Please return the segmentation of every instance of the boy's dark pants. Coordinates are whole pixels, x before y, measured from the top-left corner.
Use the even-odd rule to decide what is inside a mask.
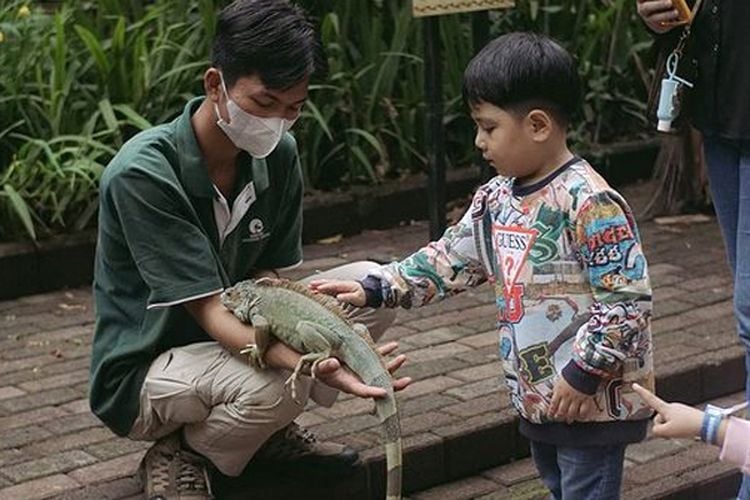
[[[554,500],[616,500],[620,498],[620,493],[626,444],[584,447],[561,446],[532,441],[531,446],[532,456],[544,484],[550,491]]]

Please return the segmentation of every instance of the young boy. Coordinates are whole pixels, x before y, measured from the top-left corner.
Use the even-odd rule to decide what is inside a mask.
[[[499,175],[478,190],[469,211],[437,241],[431,243],[400,262],[384,266],[359,281],[313,280],[311,287],[354,305],[417,307],[489,281],[496,295],[501,357],[513,404],[520,413],[520,431],[530,440],[532,455],[544,482],[556,499],[618,499],[626,444],[643,440],[651,411],[626,383],[636,381],[652,388],[653,378],[650,325],[651,291],[635,221],[627,203],[582,159],[574,155],[566,145],[566,128],[579,103],[580,83],[572,57],[554,41],[532,33],[511,33],[491,41],[470,63],[464,74],[464,96],[477,127],[475,144]]]

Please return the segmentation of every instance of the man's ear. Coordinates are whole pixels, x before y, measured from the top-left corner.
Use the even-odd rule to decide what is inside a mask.
[[[221,77],[219,70],[215,66],[207,69],[203,76],[203,82],[205,95],[215,103],[219,103],[221,92],[222,94]]]
[[[528,112],[525,119],[527,129],[531,138],[535,142],[543,142],[548,139],[552,132],[554,122],[549,113],[541,109],[535,108]]]

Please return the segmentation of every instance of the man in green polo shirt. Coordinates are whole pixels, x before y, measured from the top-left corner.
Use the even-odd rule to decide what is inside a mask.
[[[317,383],[306,377],[298,389],[298,403],[283,386],[300,354],[276,342],[264,358],[270,369],[260,370],[248,365],[238,352],[254,341],[254,328],[240,322],[220,304],[219,293],[226,287],[248,277],[274,275],[301,262],[302,177],[295,140],[288,132],[307,97],[309,79],[326,66],[319,38],[301,10],[284,0],[237,0],[219,14],[211,66],[202,77],[206,96],[191,100],[176,120],[141,133],[126,143],[108,166],[102,179],[94,290],[97,318],[92,352],[90,401],[93,412],[118,435],[157,441],[144,458],[142,468],[148,498],[211,498],[202,457],[227,476],[239,475],[251,458],[272,463],[284,460],[317,468],[349,466],[357,460],[356,452],[337,444],[319,442],[293,422],[308,396],[321,404],[332,404],[338,389],[363,397],[381,397],[383,390],[365,385],[334,358],[321,363],[316,370]],[[377,339],[393,319],[391,312],[353,309],[349,314],[368,326]],[[371,263],[357,263],[323,273],[323,277],[350,279],[365,275]],[[405,360],[400,355],[388,365],[392,372]],[[397,379],[393,387],[403,389],[410,380]],[[380,350],[386,354],[396,347],[391,343]]]

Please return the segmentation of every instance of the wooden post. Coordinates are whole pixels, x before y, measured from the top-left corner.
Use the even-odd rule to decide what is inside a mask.
[[[472,40],[473,50],[475,55],[489,42],[490,34],[489,28],[490,24],[488,11],[476,11],[471,14]],[[478,151],[475,156],[476,162],[480,168],[480,178],[482,183],[486,182],[496,175],[496,172],[482,156]]]
[[[444,14],[479,11],[496,8],[510,8],[514,6],[514,0],[484,0],[480,2],[472,0],[412,0],[413,16],[423,17],[424,59],[425,69],[424,73],[426,108],[425,137],[428,168],[428,208],[430,224],[430,239],[437,240],[446,229],[445,142],[443,123],[443,103],[441,69],[439,17]],[[473,42],[475,50],[484,45],[489,37],[489,17],[485,12],[472,17]],[[485,163],[482,176],[488,180],[493,174]]]

